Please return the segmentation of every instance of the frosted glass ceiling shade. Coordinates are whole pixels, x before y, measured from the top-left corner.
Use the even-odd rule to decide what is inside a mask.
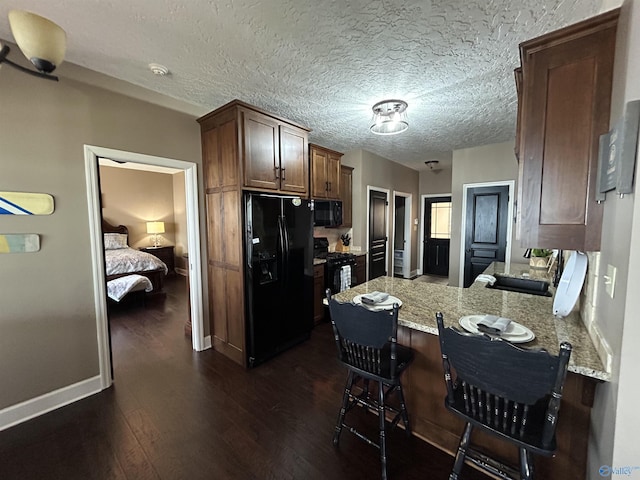
[[[383,135],[392,135],[404,132],[408,128],[408,124],[406,110],[408,105],[405,101],[399,100],[385,100],[376,104],[372,107],[373,113],[373,122],[370,129],[374,134]]]
[[[23,53],[34,65],[40,72],[50,73],[63,62],[66,49],[66,33],[62,28],[49,20],[33,13],[19,10],[11,10],[8,15],[10,26],[17,44]]]

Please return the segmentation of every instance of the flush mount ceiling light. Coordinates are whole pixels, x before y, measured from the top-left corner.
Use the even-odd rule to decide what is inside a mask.
[[[438,160],[429,160],[424,162],[429,168],[431,170],[438,166],[439,162]]]
[[[58,77],[50,75],[63,61],[66,48],[66,33],[61,27],[47,19],[27,11],[11,10],[8,15],[10,27],[15,40],[22,53],[31,61],[38,71],[28,69],[11,61],[7,57],[11,49],[5,44],[0,50],[0,64],[5,63],[23,72],[39,77],[57,81]]]
[[[399,100],[385,100],[375,104],[372,108],[373,112],[373,122],[370,129],[374,134],[383,135],[391,135],[400,133],[407,130],[408,126],[406,110],[408,105],[405,101]]]

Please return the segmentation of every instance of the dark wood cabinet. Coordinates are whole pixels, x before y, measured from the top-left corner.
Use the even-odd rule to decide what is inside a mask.
[[[311,197],[315,199],[340,199],[341,159],[343,154],[314,144],[309,144],[309,150],[311,177]]]
[[[355,279],[352,286],[358,285],[367,281],[366,274],[366,254],[356,255]]]
[[[240,364],[247,366],[246,358],[244,266],[242,259],[242,193],[244,188],[261,191],[292,193],[308,196],[308,160],[307,129],[240,101],[235,100],[198,119],[201,131],[206,202],[209,303],[211,334],[213,348]]]
[[[300,194],[304,196],[308,194],[308,131],[302,128],[288,124],[278,119],[257,111],[251,110],[245,106],[238,109],[242,119],[241,141],[243,146],[244,183],[246,187]]]
[[[324,319],[325,308],[323,304],[323,299],[325,298],[324,287],[324,274],[325,264],[320,264],[318,265],[314,265],[314,322],[316,325],[322,322]]]
[[[140,250],[153,255],[158,258],[166,264],[168,269],[168,275],[171,275],[175,273],[175,263],[174,246],[159,246],[157,247],[148,247],[140,248]]]
[[[599,136],[608,131],[617,20],[619,11],[615,10],[520,44],[521,71],[516,70],[519,102],[518,136],[516,142],[516,154],[520,160],[519,171],[518,233],[522,246],[594,251],[600,248],[603,206],[596,203],[595,199],[599,141]]]
[[[342,227],[352,227],[352,184],[353,168],[341,165],[340,170],[341,177],[340,178],[340,199],[342,202],[342,210],[343,216]]]

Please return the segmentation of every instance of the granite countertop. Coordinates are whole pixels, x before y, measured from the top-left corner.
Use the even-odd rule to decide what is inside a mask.
[[[577,311],[564,318],[556,318],[552,313],[553,297],[547,297],[490,289],[481,282],[476,282],[469,288],[452,287],[423,282],[390,277],[380,277],[333,296],[340,301],[351,301],[355,295],[376,291],[386,292],[400,299],[403,303],[399,313],[399,325],[436,335],[438,334],[435,316],[438,311],[443,313],[446,326],[453,325],[459,326],[458,321],[461,317],[474,314],[492,314],[508,318],[521,324],[532,330],[537,337],[532,341],[521,345],[525,347],[541,347],[553,354],[558,354],[560,342],[567,341],[572,344],[573,348],[568,371],[608,382],[610,375],[605,370]],[[508,267],[503,263],[496,262],[485,270],[485,274],[499,274],[507,276],[527,276],[538,279],[548,279],[547,272],[530,270],[527,264],[512,264]]]
[[[315,258],[315,256],[313,260],[313,264],[314,266],[319,265],[321,265],[326,263],[326,259]]]

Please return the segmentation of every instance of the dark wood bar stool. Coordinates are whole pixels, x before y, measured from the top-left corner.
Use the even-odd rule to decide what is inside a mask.
[[[555,432],[562,393],[572,346],[565,342],[560,345],[559,356],[554,356],[542,349],[524,349],[499,338],[461,332],[453,327],[445,328],[442,313],[436,314],[447,394],[445,402],[446,408],[463,419],[466,423],[458,448],[450,480],[457,480],[466,459],[486,471],[504,479],[534,479],[533,454],[552,456],[556,449]],[[519,447],[519,471],[496,460],[470,446],[471,435],[474,428],[478,428]],[[452,377],[452,368],[456,375]]]
[[[338,445],[341,432],[344,427],[359,438],[379,449],[382,472],[382,479],[387,479],[386,428],[386,412],[392,412],[391,429],[402,419],[406,433],[410,435],[409,420],[401,384],[400,377],[413,359],[414,354],[411,349],[397,344],[398,305],[394,305],[392,310],[376,311],[350,303],[341,303],[331,298],[331,292],[328,288],[326,293],[339,359],[348,369],[348,375],[344,391],[342,405],[339,414],[333,438],[334,446]],[[368,438],[354,427],[345,423],[345,415],[356,406],[360,406],[376,412],[379,418],[379,443]],[[388,401],[393,393],[397,394],[398,406],[391,406]],[[373,393],[368,389],[371,382],[375,382],[377,392]],[[354,387],[358,389],[358,393],[354,392]]]

